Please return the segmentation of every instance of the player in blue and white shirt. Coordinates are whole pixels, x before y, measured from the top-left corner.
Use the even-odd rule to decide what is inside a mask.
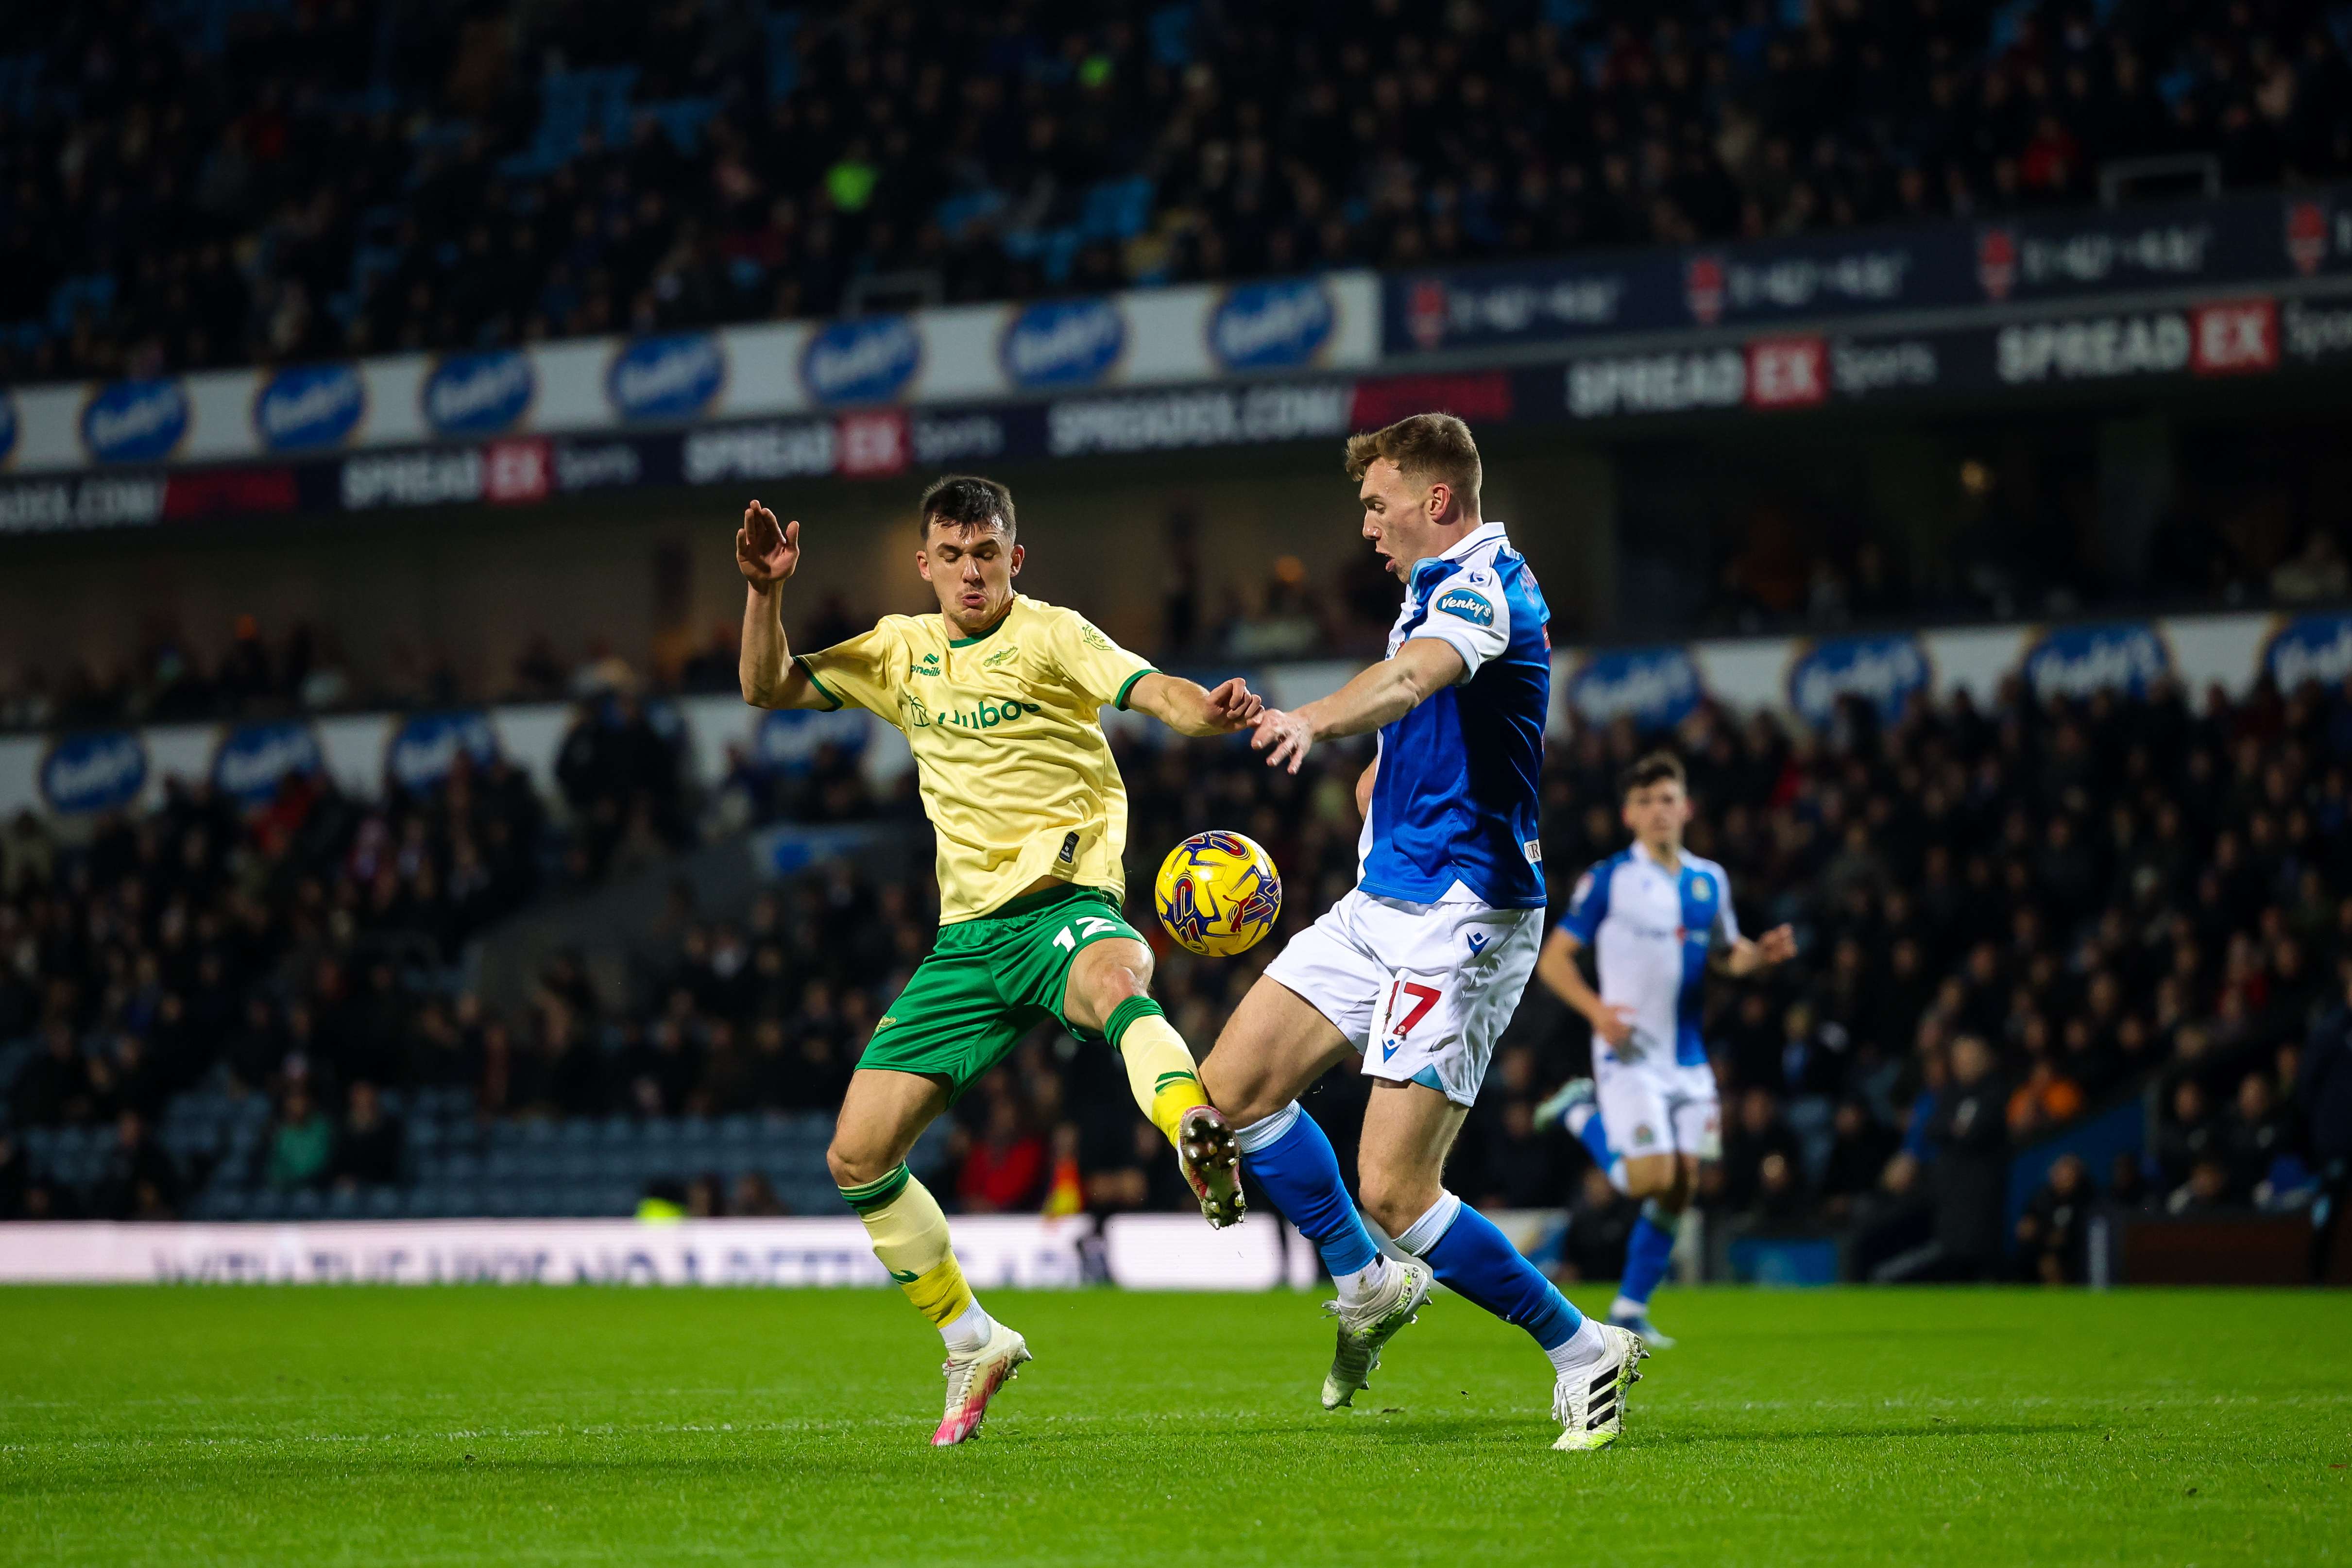
[[[1664,1272],[1701,1164],[1721,1157],[1718,1092],[1702,1034],[1706,976],[1712,960],[1742,977],[1794,955],[1793,934],[1785,925],[1751,942],[1739,934],[1727,876],[1719,865],[1686,853],[1681,840],[1691,813],[1682,764],[1662,752],[1635,762],[1622,781],[1622,817],[1635,842],[1585,872],[1538,963],[1537,975],[1593,1026],[1594,1079],[1571,1083],[1538,1112],[1540,1121],[1556,1116],[1588,1146],[1615,1184],[1643,1202],[1610,1321],[1661,1349],[1673,1345],[1648,1320],[1648,1301]],[[1577,968],[1576,953],[1592,948],[1601,985],[1596,993]]]
[[[1339,1290],[1338,1347],[1322,1391],[1326,1408],[1350,1404],[1390,1338],[1412,1318],[1436,1281],[1528,1331],[1552,1360],[1561,1449],[1601,1448],[1622,1432],[1623,1400],[1643,1351],[1635,1334],[1586,1321],[1494,1225],[1442,1187],[1443,1165],[1538,959],[1545,900],[1538,828],[1539,773],[1549,686],[1548,607],[1527,563],[1478,510],[1479,460],[1466,425],[1448,415],[1423,415],[1349,441],[1349,472],[1360,482],[1364,533],[1408,588],[1383,658],[1328,698],[1259,717],[1253,743],[1292,772],[1319,740],[1379,731],[1379,753],[1357,785],[1363,822],[1359,886],[1287,944],[1241,1003],[1201,1069],[1212,1099],[1234,1123],[1244,1157],[1273,1205],[1318,1247]],[[1373,1083],[1360,1142],[1360,1201],[1408,1258],[1384,1259],[1349,1201],[1329,1141],[1296,1098],[1350,1054]]]

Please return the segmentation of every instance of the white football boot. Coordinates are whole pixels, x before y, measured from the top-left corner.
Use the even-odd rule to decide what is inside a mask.
[[[1419,1260],[1391,1258],[1381,1288],[1372,1299],[1351,1309],[1336,1300],[1326,1303],[1326,1313],[1339,1318],[1335,1354],[1322,1388],[1322,1405],[1328,1410],[1350,1405],[1356,1391],[1369,1386],[1369,1373],[1379,1366],[1381,1348],[1406,1324],[1413,1321],[1434,1284],[1433,1269]]]
[[[1552,1412],[1565,1430],[1553,1446],[1558,1450],[1596,1450],[1610,1446],[1622,1434],[1625,1400],[1631,1385],[1642,1378],[1638,1363],[1648,1352],[1640,1336],[1612,1324],[1597,1324],[1605,1346],[1602,1357],[1560,1374],[1556,1384]]]
[[[1020,1365],[1033,1359],[1022,1335],[1000,1322],[993,1322],[990,1337],[979,1350],[966,1354],[950,1353],[942,1367],[946,1381],[945,1415],[930,1441],[933,1447],[951,1447],[977,1436],[992,1396],[1017,1373]]]

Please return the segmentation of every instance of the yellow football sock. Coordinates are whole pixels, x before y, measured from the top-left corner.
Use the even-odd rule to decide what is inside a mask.
[[[1173,1145],[1184,1113],[1196,1106],[1209,1103],[1193,1058],[1181,1037],[1168,1022],[1158,1004],[1148,997],[1131,997],[1114,1009],[1104,1032],[1121,1057],[1137,1104]]]
[[[842,1189],[844,1197],[858,1214],[868,1233],[874,1251],[909,1300],[934,1325],[944,1326],[973,1304],[973,1296],[952,1252],[946,1217],[933,1195],[902,1163],[884,1178],[859,1187]]]

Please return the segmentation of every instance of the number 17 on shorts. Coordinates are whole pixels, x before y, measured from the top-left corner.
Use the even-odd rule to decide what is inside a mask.
[[[1447,1047],[1458,1042],[1459,1031],[1446,983],[1454,976],[1399,971],[1392,973],[1375,1007],[1369,1033],[1364,1066],[1369,1076],[1394,1081],[1418,1081],[1454,1097]],[[1465,1087],[1475,1094],[1475,1083]]]

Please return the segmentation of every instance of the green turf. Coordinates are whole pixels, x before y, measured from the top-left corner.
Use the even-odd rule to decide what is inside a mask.
[[[1622,1448],[1592,1456],[1552,1453],[1548,1367],[1523,1337],[1456,1300],[1439,1300],[1397,1343],[1358,1413],[1325,1415],[1315,1403],[1328,1334],[1311,1298],[991,1293],[988,1304],[1026,1333],[1039,1359],[1002,1399],[982,1442],[939,1454],[923,1444],[938,1415],[937,1340],[894,1293],[487,1289],[188,1288],[0,1290],[0,1562],[96,1563],[580,1562],[1222,1564],[1898,1562],[2322,1563],[2352,1559],[2352,1299],[2315,1293],[1668,1292],[1660,1313],[1685,1344],[1650,1362]]]

